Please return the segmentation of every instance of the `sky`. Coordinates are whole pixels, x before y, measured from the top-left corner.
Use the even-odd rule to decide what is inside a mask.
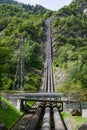
[[[73,1],[71,0],[17,0],[15,1],[21,2],[27,4],[36,5],[37,4],[41,5],[46,8],[49,9],[54,10],[54,11],[58,10],[64,6],[64,5],[68,5]]]

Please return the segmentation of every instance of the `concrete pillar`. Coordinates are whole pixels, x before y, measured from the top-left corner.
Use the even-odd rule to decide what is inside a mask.
[[[17,104],[16,108],[20,111],[24,112],[26,109],[26,101],[21,99],[17,99]]]
[[[17,105],[16,107],[20,112],[21,108],[21,100],[19,99],[17,99]]]

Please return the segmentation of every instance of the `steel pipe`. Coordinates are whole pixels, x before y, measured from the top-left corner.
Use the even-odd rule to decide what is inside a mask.
[[[53,114],[55,126],[55,130],[65,130],[65,128],[63,122],[61,118],[61,116],[59,112],[57,107],[54,107],[53,110]]]
[[[43,98],[41,99],[45,98],[43,99],[48,98],[58,98],[62,96],[62,94],[60,93],[54,93],[56,92],[49,93],[51,92],[47,93],[49,92],[44,93],[40,92],[42,93],[25,93],[21,94],[23,93],[17,94],[13,94],[10,96],[11,98],[20,99],[27,99],[25,98],[29,99],[27,98],[31,99],[29,98],[36,98],[34,99],[39,98]]]
[[[37,126],[40,119],[41,114],[42,112],[42,108],[41,107],[37,109],[35,113],[35,115],[33,115],[33,116],[29,123],[26,127],[25,130],[35,130]]]
[[[45,110],[45,112],[43,120],[42,126],[41,130],[51,130],[51,126],[50,117],[50,107],[46,107]]]

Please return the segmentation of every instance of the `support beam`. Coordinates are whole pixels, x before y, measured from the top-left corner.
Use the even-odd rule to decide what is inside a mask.
[[[32,99],[36,98],[34,99],[39,98],[44,99],[48,98],[53,99],[57,99],[61,97],[63,95],[60,93],[56,93],[52,92],[54,93],[20,93],[11,95],[11,98],[22,99],[30,99],[34,98]]]

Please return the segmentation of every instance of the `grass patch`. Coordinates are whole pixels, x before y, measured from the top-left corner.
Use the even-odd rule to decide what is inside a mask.
[[[2,98],[1,101],[2,101],[7,105],[8,109],[6,109],[2,108],[1,103],[0,106],[0,122],[1,122],[6,125],[6,126],[9,130],[13,124],[19,119],[22,114],[22,113],[17,110],[13,105],[6,100],[7,99]]]
[[[85,118],[81,116],[72,116],[70,113],[66,112],[62,112],[62,115],[64,119],[67,119],[67,117],[70,121],[72,128],[72,130],[77,130],[78,126],[80,126],[82,123],[87,122],[87,118]]]
[[[28,108],[32,108],[32,106],[34,106],[36,102],[34,101],[27,101],[26,103]]]

